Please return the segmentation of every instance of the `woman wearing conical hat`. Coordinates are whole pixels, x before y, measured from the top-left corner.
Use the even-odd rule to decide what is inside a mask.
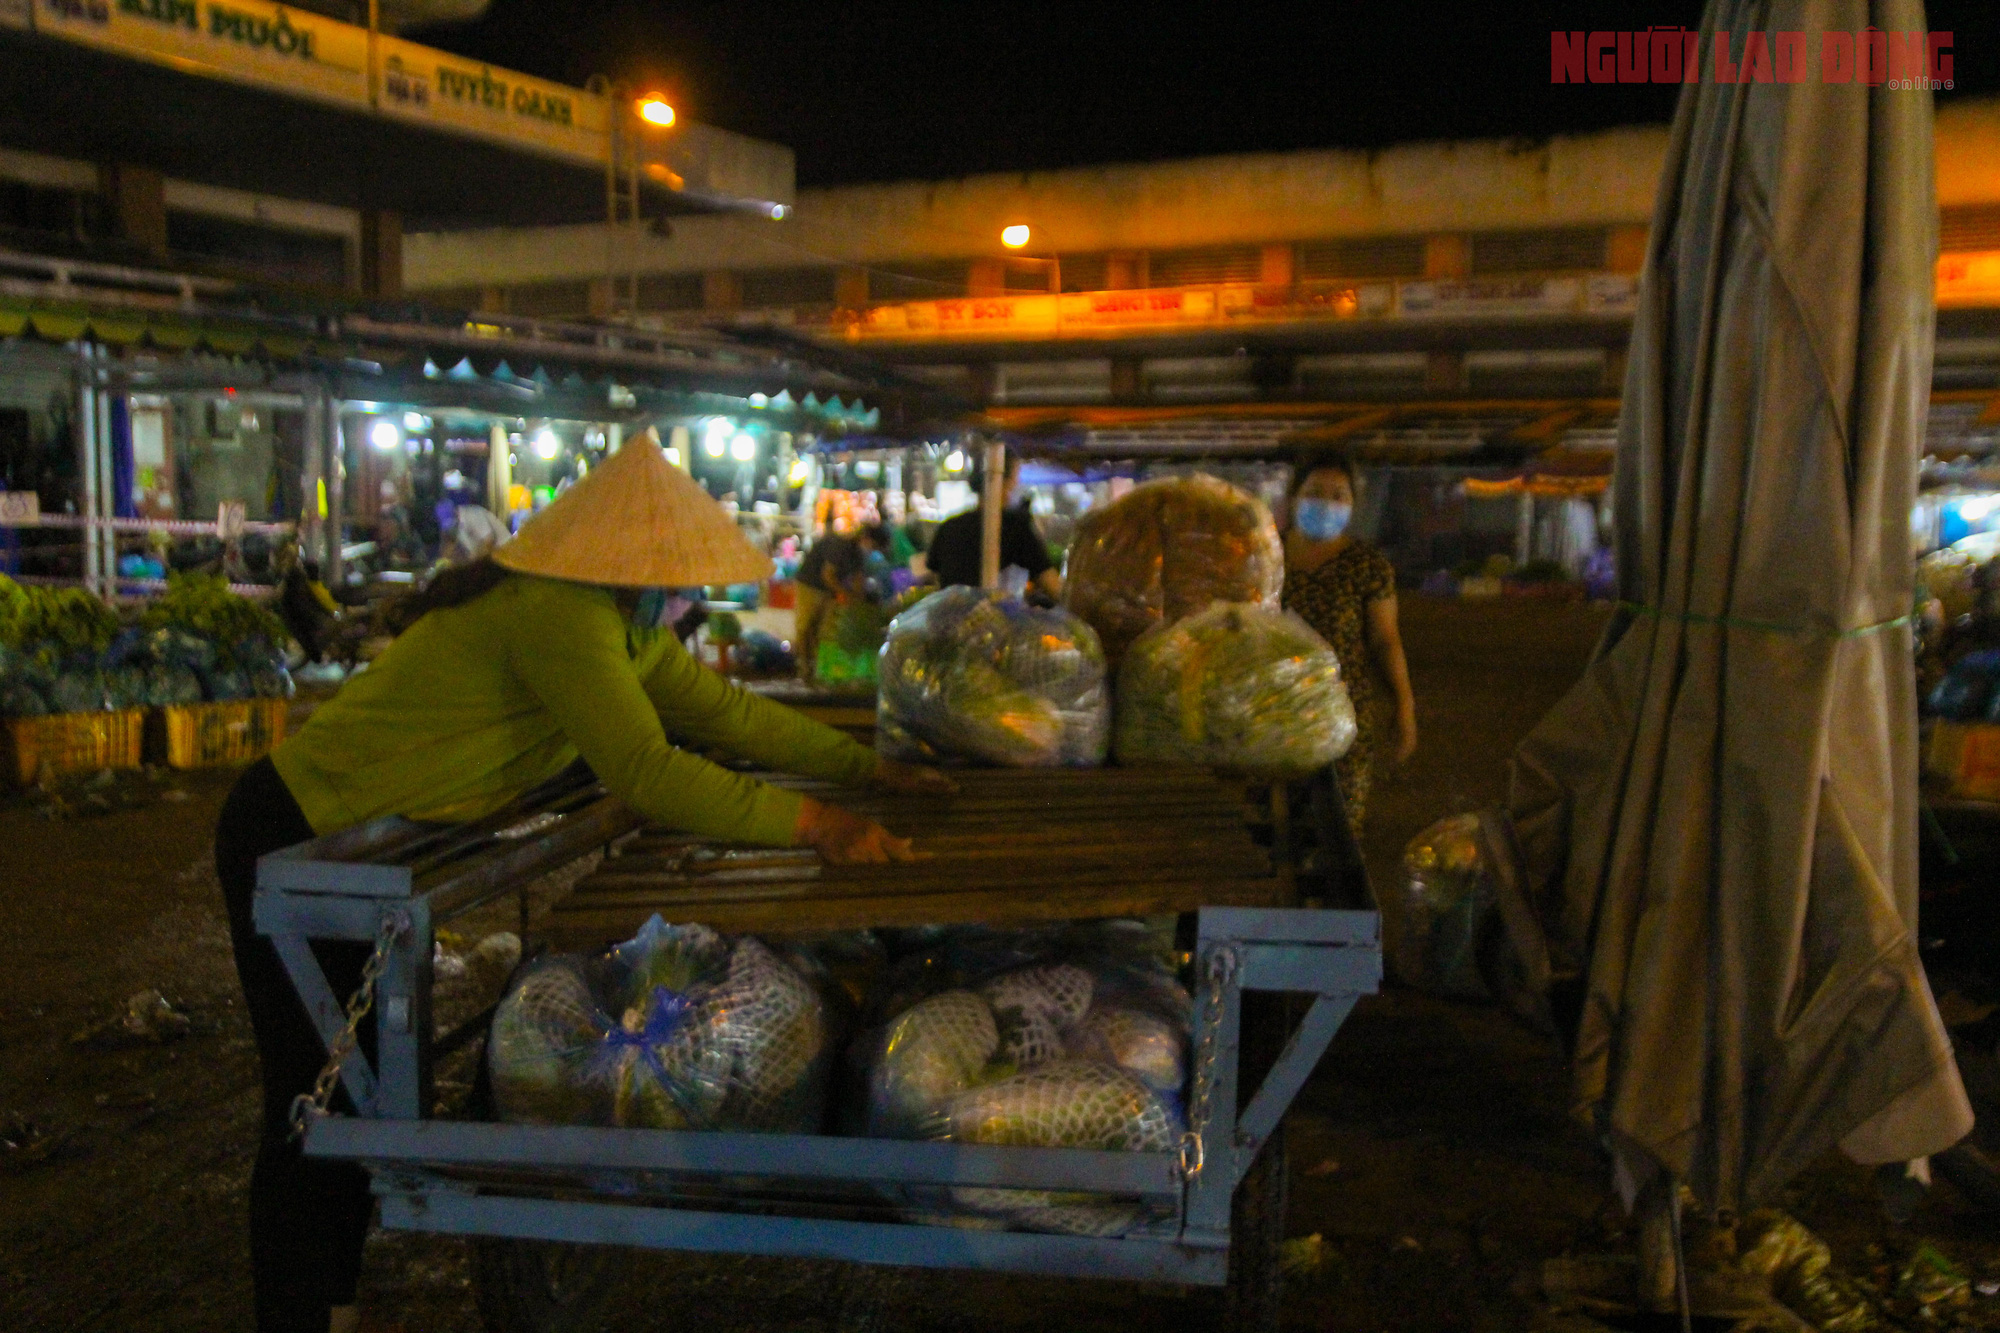
[[[305,1159],[289,1137],[290,1103],[311,1086],[326,1052],[268,940],[256,934],[251,911],[257,856],[386,815],[449,822],[483,817],[582,758],[611,792],[653,822],[707,837],[775,846],[810,845],[836,864],[910,859],[911,846],[869,820],[720,767],[673,743],[676,739],[807,777],[907,791],[949,791],[951,783],[933,771],[892,763],[835,731],[741,689],[695,662],[667,629],[643,623],[647,589],[751,582],[771,567],[691,478],[668,464],[650,432],[607,459],[484,559],[439,576],[409,607],[408,629],[269,757],[244,772],[219,817],[215,858],[229,908],[235,956],[260,1054],[264,1088],[262,1137],[251,1181],[251,1240],[258,1329],[320,1332],[354,1327],[355,1288],[371,1202],[366,1174],[355,1164]],[[367,945],[316,945],[334,992],[344,997],[358,985]]]

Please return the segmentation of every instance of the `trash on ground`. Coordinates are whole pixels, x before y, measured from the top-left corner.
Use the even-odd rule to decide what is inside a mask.
[[[77,1032],[71,1039],[73,1044],[112,1047],[164,1043],[186,1037],[193,1028],[190,1018],[173,1007],[157,989],[149,989],[135,994],[127,1000],[119,1013],[104,1021]]]

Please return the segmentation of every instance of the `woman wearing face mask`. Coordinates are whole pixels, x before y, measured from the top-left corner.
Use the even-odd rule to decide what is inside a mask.
[[[1415,707],[1399,630],[1393,569],[1384,554],[1354,538],[1349,530],[1355,499],[1354,473],[1346,461],[1320,460],[1300,464],[1295,474],[1291,499],[1291,521],[1286,537],[1286,573],[1282,604],[1306,620],[1336,650],[1360,727],[1355,744],[1335,766],[1335,779],[1358,840],[1366,807],[1380,722],[1376,703],[1384,681],[1393,695],[1396,723],[1395,762],[1406,762],[1417,744]]]

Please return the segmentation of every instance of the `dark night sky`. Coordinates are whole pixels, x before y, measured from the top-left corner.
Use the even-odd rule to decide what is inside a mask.
[[[974,6],[961,0],[834,4],[786,0],[498,0],[479,24],[417,35],[459,54],[578,85],[599,70],[667,91],[676,107],[702,121],[793,146],[801,185],[924,178],[1245,151],[1377,146],[1419,138],[1530,137],[1670,118],[1674,89],[1645,86],[1551,86],[1548,36],[1552,29],[1618,29],[1698,22],[1702,6],[1692,0],[1591,0],[1470,7],[1332,0],[1278,7],[1209,3],[1194,11],[1069,3]],[[1933,0],[1930,26],[1954,31],[1959,94],[2000,91],[2000,6],[1989,0]]]

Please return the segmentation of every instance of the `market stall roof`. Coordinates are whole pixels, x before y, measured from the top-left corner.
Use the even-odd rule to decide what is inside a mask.
[[[847,353],[832,367],[806,346],[773,348],[706,331],[651,332],[622,326],[576,324],[404,306],[299,307],[214,280],[0,253],[0,340],[56,345],[87,339],[134,353],[106,370],[136,388],[252,386],[310,373],[338,398],[532,415],[616,420],[672,411],[761,414],[781,428],[838,434],[891,429],[907,418],[929,419],[937,410],[929,387]],[[201,352],[241,359],[224,366],[187,360]]]

